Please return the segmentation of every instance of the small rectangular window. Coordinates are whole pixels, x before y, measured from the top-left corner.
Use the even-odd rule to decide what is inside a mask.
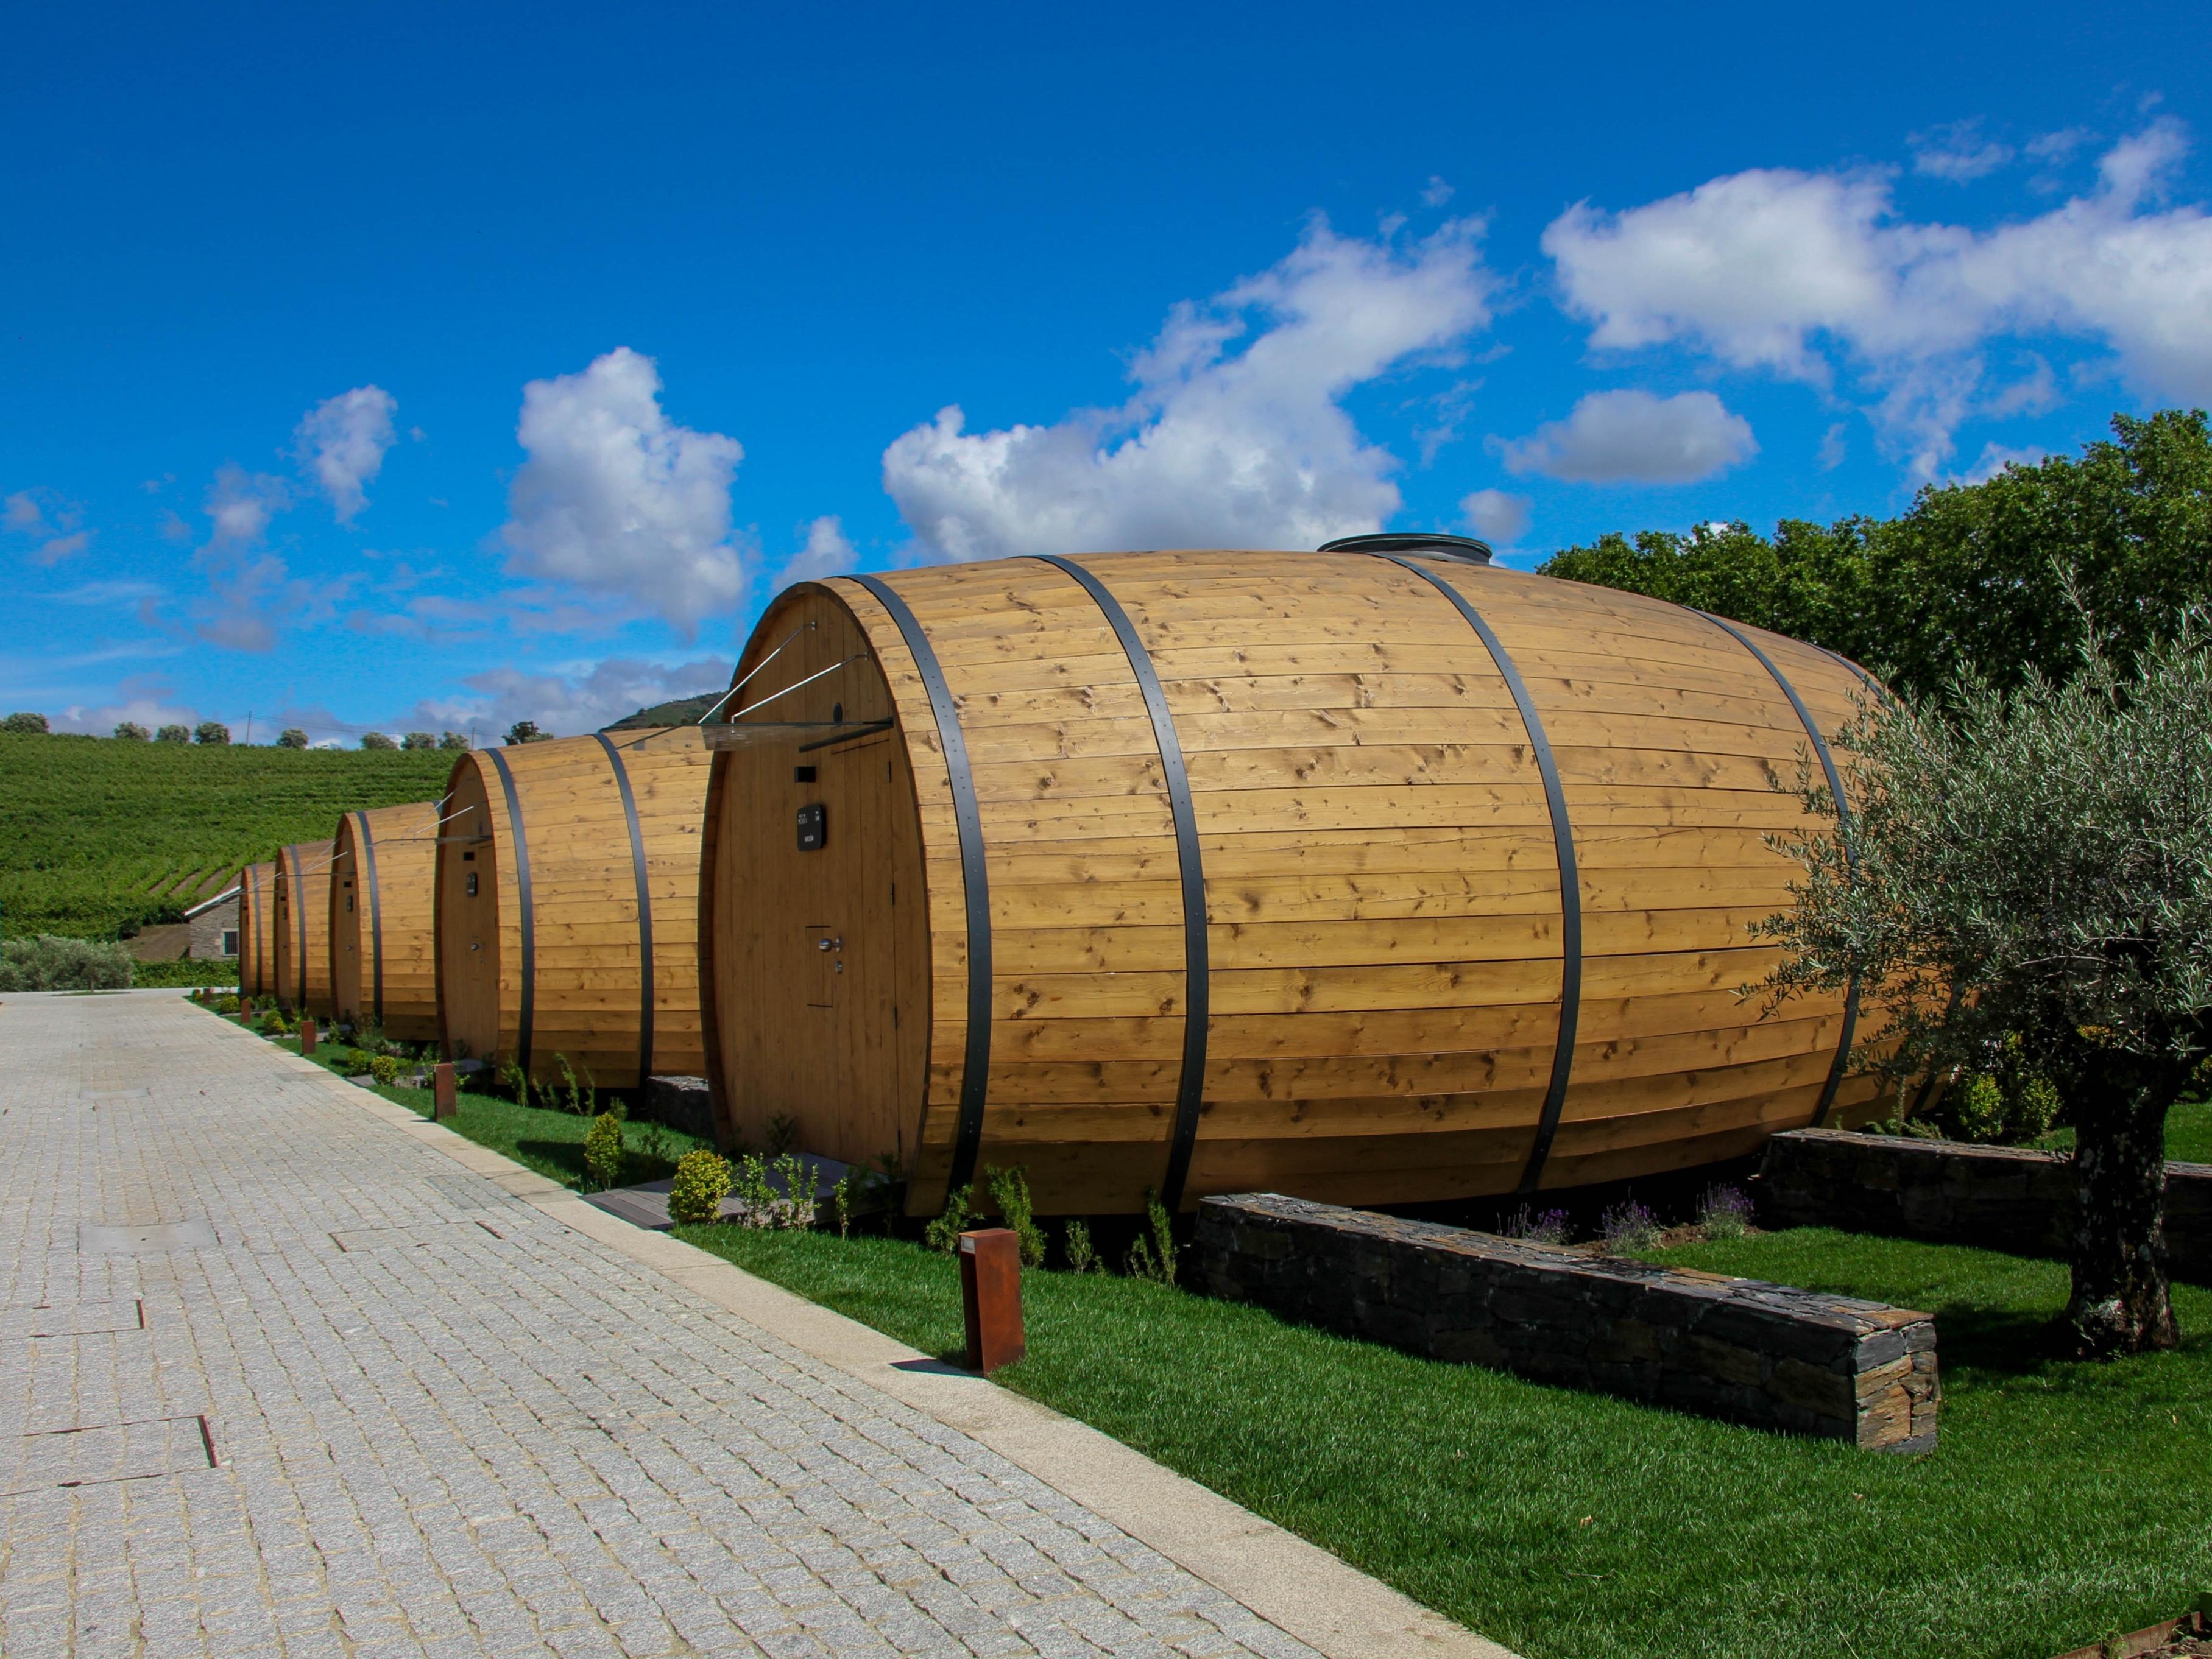
[[[221,952],[224,957],[234,957],[238,954],[240,932],[234,929],[225,929],[222,935]]]

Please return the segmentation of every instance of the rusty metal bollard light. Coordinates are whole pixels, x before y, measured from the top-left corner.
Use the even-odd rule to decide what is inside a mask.
[[[302,1056],[311,1056],[315,1052],[317,1035],[315,1023],[312,1018],[303,1018],[298,1025],[299,1050]]]
[[[1025,1357],[1025,1336],[1021,1302],[1019,1243],[1018,1235],[1007,1228],[990,1228],[963,1232],[958,1239],[966,1332],[966,1360],[969,1368],[985,1374]]]
[[[434,1087],[434,1121],[457,1117],[457,1083],[454,1066],[450,1063],[441,1063],[434,1067],[433,1074]]]
[[[251,997],[240,996],[239,1002],[239,1007],[236,1017],[240,1024],[244,1025],[250,1023],[253,1011],[253,1005]]]

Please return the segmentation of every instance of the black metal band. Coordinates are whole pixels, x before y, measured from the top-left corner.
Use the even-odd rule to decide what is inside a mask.
[[[375,1021],[380,1028],[383,1021],[383,968],[380,926],[380,895],[378,887],[372,834],[366,811],[358,811],[354,814],[358,835],[359,847],[365,875],[362,876],[368,899],[373,961],[373,1005]]]
[[[508,813],[511,841],[519,893],[521,983],[520,995],[517,1063],[526,1076],[531,1071],[534,1016],[534,917],[531,872],[526,835],[517,790],[510,768],[498,748],[485,749],[499,774]]]
[[[1185,760],[1164,693],[1148,652],[1122,605],[1089,570],[1073,560],[1057,556],[1035,555],[1078,581],[1098,606],[1116,634],[1142,693],[1160,755],[1176,842],[1184,920],[1186,978],[1184,1041],[1170,1152],[1160,1193],[1163,1205],[1172,1214],[1181,1208],[1202,1108],[1210,1014],[1210,972],[1207,905],[1200,849]]]
[[[946,765],[953,801],[963,874],[966,925],[968,1005],[962,1089],[947,1196],[963,1192],[973,1184],[984,1123],[991,1050],[992,978],[992,928],[983,839],[969,758],[955,705],[932,645],[909,607],[887,584],[873,575],[852,577],[890,613],[916,664],[931,705]]]
[[[641,828],[631,782],[617,746],[603,732],[596,735],[607,756],[620,794],[630,845],[638,917],[641,985],[639,1026],[639,1087],[643,1088],[650,1074],[654,1038],[655,974],[650,891]]]
[[[298,1013],[306,1014],[307,1005],[307,914],[304,900],[304,875],[297,845],[286,849],[290,857],[292,875],[289,885],[289,907],[295,914],[298,957]]]
[[[1410,560],[1387,554],[1375,554],[1429,581],[1455,607],[1477,633],[1498,669],[1522,719],[1541,780],[1552,826],[1560,892],[1562,961],[1560,1012],[1551,1075],[1531,1150],[1516,1190],[1525,1195],[1537,1190],[1556,1135],[1569,1086],[1577,1031],[1583,966],[1582,907],[1578,871],[1569,814],[1555,758],[1533,699],[1513,661],[1482,615],[1449,581]]]
[[[1733,637],[1761,664],[1790,703],[1821,766],[1835,806],[1848,869],[1855,875],[1857,863],[1852,821],[1838,769],[1825,736],[1798,692],[1769,655],[1736,625],[1716,615],[1698,610],[1698,614]],[[1839,1039],[1810,1127],[1818,1128],[1825,1122],[1838,1090],[1850,1052],[1857,1019],[1860,987],[1856,973],[1848,981]],[[1870,687],[1874,683],[1869,676],[1839,657],[1835,658],[1858,673]]]

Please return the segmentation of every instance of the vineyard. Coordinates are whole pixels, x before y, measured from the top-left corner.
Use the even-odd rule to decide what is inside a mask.
[[[11,937],[41,932],[94,938],[125,937],[143,926],[179,919],[185,907],[228,887],[242,863],[270,857],[280,845],[331,839],[343,811],[434,798],[441,793],[454,756],[433,751],[335,751],[147,743],[60,735],[0,735],[0,931]]]

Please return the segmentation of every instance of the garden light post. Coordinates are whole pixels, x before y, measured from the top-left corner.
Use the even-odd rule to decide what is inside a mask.
[[[1021,1303],[1019,1240],[1018,1233],[1003,1227],[965,1232],[959,1236],[959,1256],[963,1289],[968,1368],[984,1374],[1022,1359],[1025,1353],[1025,1338]]]
[[[317,1037],[315,1023],[312,1018],[302,1018],[299,1023],[298,1034],[301,1054],[304,1057],[313,1055],[315,1051]]]
[[[433,1071],[434,1093],[434,1120],[446,1120],[457,1117],[457,1087],[455,1069],[451,1062],[437,1063]]]

